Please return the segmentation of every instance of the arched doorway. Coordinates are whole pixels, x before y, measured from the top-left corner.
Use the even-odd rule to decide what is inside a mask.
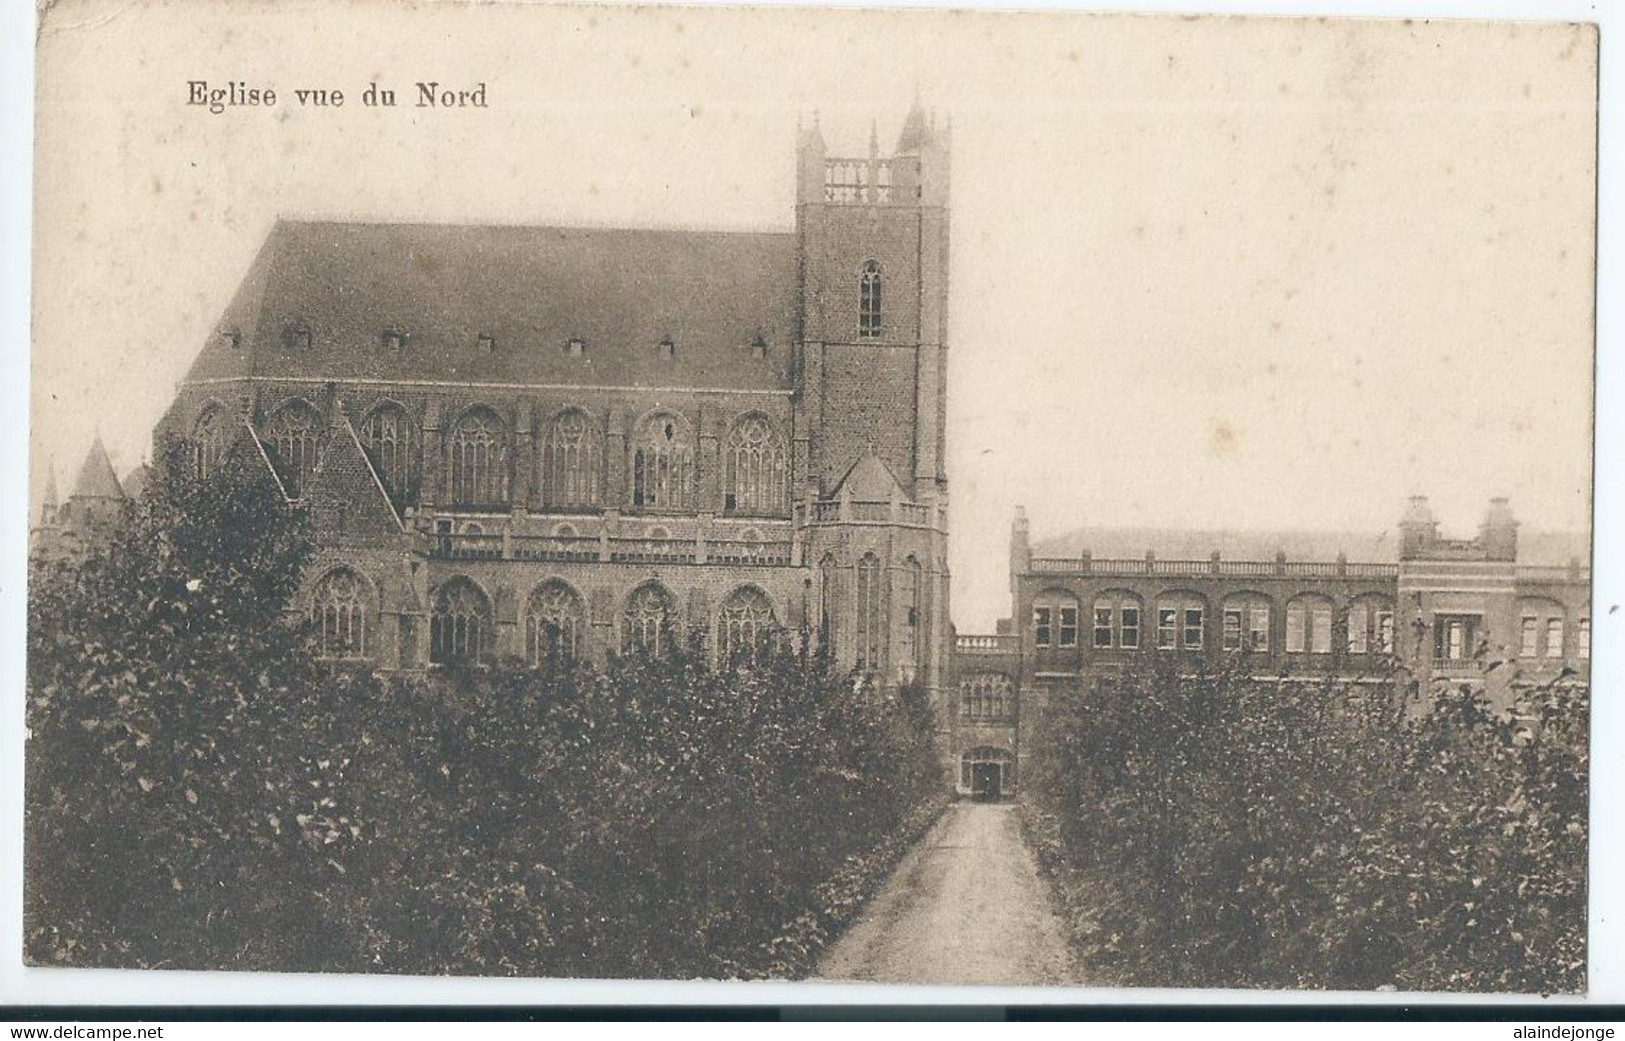
[[[998,800],[1013,794],[1015,790],[1015,762],[1013,754],[1009,750],[992,747],[976,747],[962,753],[960,785],[962,792],[980,800]]]

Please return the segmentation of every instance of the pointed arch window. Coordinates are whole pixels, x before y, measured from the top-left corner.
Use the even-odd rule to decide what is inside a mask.
[[[400,505],[417,501],[421,468],[421,441],[415,424],[403,406],[386,402],[374,409],[362,424],[362,439],[373,464],[391,497]]]
[[[864,265],[860,278],[859,336],[865,338],[877,338],[881,335],[883,324],[883,280],[880,266],[876,261],[870,260]]]
[[[201,478],[206,478],[218,471],[225,459],[229,443],[228,419],[222,408],[210,405],[198,418],[193,428],[192,447],[196,475]]]
[[[636,507],[660,509],[691,509],[694,496],[694,450],[687,423],[676,414],[662,413],[650,417],[642,424],[633,449],[632,470],[632,504]]]
[[[479,589],[466,579],[453,579],[438,590],[432,603],[430,661],[439,664],[472,664],[480,662],[485,656],[491,642],[493,629],[489,601]]]
[[[774,426],[765,416],[751,415],[737,423],[730,434],[725,457],[725,489],[724,506],[726,511],[751,514],[784,514],[787,510],[788,474],[788,450]]]
[[[339,568],[323,577],[313,591],[311,613],[321,657],[336,659],[357,659],[368,655],[368,620],[366,586],[358,574],[347,568]]]
[[[494,412],[482,407],[469,411],[458,420],[447,443],[448,467],[452,504],[465,507],[505,506],[508,494],[506,437],[503,425]]]
[[[566,663],[579,658],[581,651],[581,636],[585,626],[585,611],[581,597],[569,586],[558,579],[543,584],[531,593],[526,606],[526,658],[534,666]]]
[[[669,653],[672,649],[670,642],[675,636],[676,611],[671,596],[659,584],[649,583],[638,588],[627,600],[623,620],[623,652],[629,655],[636,653],[656,657]]]
[[[301,498],[306,492],[319,455],[323,423],[314,408],[302,402],[293,402],[280,409],[272,418],[266,429],[266,439],[278,473],[290,498]]]
[[[757,655],[771,648],[779,638],[779,627],[771,603],[762,591],[753,587],[742,587],[732,593],[724,603],[720,613],[719,650],[724,661]]]
[[[883,636],[883,604],[882,569],[878,557],[871,552],[861,558],[856,568],[858,627],[858,648],[857,663],[860,668],[874,670],[880,667]]]
[[[819,566],[819,611],[820,638],[826,648],[833,652],[835,642],[835,612],[837,601],[838,568],[834,556],[827,553],[821,560]]]
[[[598,503],[599,448],[597,438],[587,415],[578,409],[569,409],[557,417],[550,426],[544,449],[544,487],[548,505],[562,508],[591,506]]]
[[[922,568],[918,560],[911,555],[905,561],[898,575],[897,603],[905,614],[900,632],[900,645],[894,659],[900,668],[905,663],[917,670],[921,667],[922,653],[926,644],[923,632],[923,580]]]

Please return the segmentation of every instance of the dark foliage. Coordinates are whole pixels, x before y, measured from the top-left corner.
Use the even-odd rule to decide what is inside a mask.
[[[941,792],[929,710],[920,691],[887,696],[834,671],[822,655],[774,649],[719,669],[696,643],[663,658],[615,660],[603,673],[586,667],[533,670],[518,663],[388,680],[325,668],[313,659],[302,620],[287,611],[311,547],[302,521],[248,465],[199,482],[179,458],[171,459],[114,544],[80,564],[37,569],[30,584],[25,947],[31,963],[112,966],[669,977],[799,975],[931,816]]]
[[[1588,699],[1585,689],[1568,681],[1526,690],[1511,708],[1498,712],[1468,690],[1440,690],[1425,703],[1406,703],[1390,680],[1357,685],[1327,680],[1254,681],[1242,659],[1190,676],[1163,657],[1082,697],[1058,701],[1038,729],[1046,738],[1027,827],[1061,888],[1086,960],[1098,975],[1135,985],[1570,991],[1584,989]]]

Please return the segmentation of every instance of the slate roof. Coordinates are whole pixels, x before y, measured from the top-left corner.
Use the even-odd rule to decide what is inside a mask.
[[[126,497],[103,443],[98,433],[78,474],[71,497],[85,497],[122,499]]]
[[[1352,562],[1389,563],[1398,560],[1399,539],[1397,531],[1377,533],[1290,531],[1189,530],[1146,528],[1086,528],[1033,542],[1033,557],[1075,558],[1087,548],[1094,557],[1106,559],[1142,559],[1150,549],[1162,560],[1207,560],[1215,549],[1227,560],[1272,561],[1280,550],[1292,561],[1334,561],[1341,551]],[[1518,564],[1564,566],[1574,557],[1590,560],[1589,536],[1583,532],[1546,532],[1521,530],[1518,539]]]
[[[187,377],[194,380],[248,375],[540,384],[787,390],[795,325],[797,276],[793,233],[374,223],[280,220],[273,228]],[[405,333],[405,345],[396,352],[384,343],[386,332]],[[573,358],[565,349],[573,337],[585,341],[585,355]],[[658,344],[669,337],[675,357],[663,358]],[[309,330],[309,349],[298,347],[296,332]],[[760,337],[767,357],[757,360],[751,346]],[[492,337],[490,350],[482,349],[481,336]]]
[[[907,501],[910,497],[890,469],[871,450],[862,455],[848,470],[836,486],[836,493],[840,494],[850,488],[853,500],[868,502],[889,502],[894,493],[901,500]]]

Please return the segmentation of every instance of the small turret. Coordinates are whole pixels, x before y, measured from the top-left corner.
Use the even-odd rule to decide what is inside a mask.
[[[48,470],[47,483],[41,508],[39,524],[41,528],[50,528],[56,525],[60,502],[54,468],[54,464],[48,464]]]
[[[81,543],[98,541],[108,536],[121,522],[128,499],[101,438],[98,433],[76,479],[74,487],[66,503],[59,511],[59,519],[66,532]]]
[[[1517,530],[1519,525],[1510,507],[1509,500],[1505,497],[1491,498],[1489,506],[1479,528],[1479,540],[1488,560],[1510,562],[1517,560]]]
[[[70,500],[90,499],[124,501],[127,497],[100,436],[97,433],[90,450],[79,471]]]
[[[1012,588],[1013,604],[1019,601],[1018,584],[1021,576],[1029,571],[1031,564],[1031,553],[1029,523],[1023,506],[1016,505],[1011,532],[1009,577]]]
[[[827,148],[816,112],[811,127],[803,129],[798,123],[797,160],[797,203],[821,203],[825,201],[826,164]]]
[[[1407,509],[1400,522],[1401,540],[1400,559],[1414,559],[1423,555],[1438,537],[1438,523],[1430,507],[1426,496],[1417,495],[1410,497]]]
[[[917,95],[903,123],[894,153],[899,156],[919,155],[928,142],[930,131],[925,110],[920,99]]]

